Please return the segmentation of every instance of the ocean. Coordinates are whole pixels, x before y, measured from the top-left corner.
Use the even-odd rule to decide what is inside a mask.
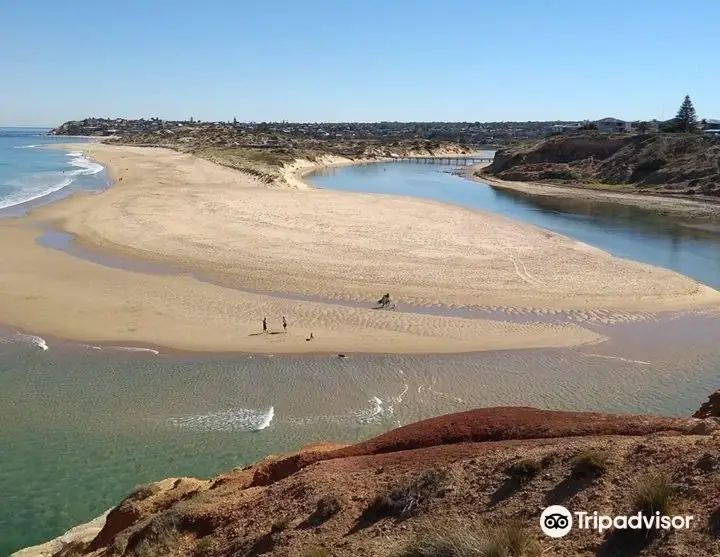
[[[720,320],[715,316],[678,315],[660,321],[616,326],[611,342],[571,349],[498,351],[476,354],[438,356],[369,355],[363,356],[276,356],[272,354],[185,355],[129,346],[92,346],[0,327],[0,494],[0,556],[50,539],[112,507],[136,485],[174,476],[207,477],[318,441],[352,443],[427,417],[484,406],[529,405],[544,408],[679,415],[690,415],[720,383]],[[1,213],[8,217],[80,189],[99,190],[107,186],[103,168],[77,154],[43,148],[44,143],[68,143],[68,138],[45,137],[40,130],[5,130],[0,130],[0,204],[6,204]]]
[[[102,166],[87,159],[80,152],[66,151],[47,148],[55,144],[80,143],[88,140],[76,138],[58,137],[47,135],[47,129],[7,128],[0,128],[0,216],[20,216],[31,208],[39,204],[57,200],[75,191],[82,190],[100,190],[107,186],[107,179]]]

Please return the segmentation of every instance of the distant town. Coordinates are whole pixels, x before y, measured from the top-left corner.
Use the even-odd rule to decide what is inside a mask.
[[[249,140],[257,142],[258,146],[285,143],[291,138],[319,141],[358,140],[382,139],[389,141],[420,139],[476,146],[502,146],[519,140],[538,139],[550,135],[595,130],[602,133],[621,133],[626,132],[649,133],[658,132],[669,121],[628,121],[609,117],[594,121],[476,122],[404,122],[349,123],[240,122],[236,120],[225,122],[204,122],[191,118],[183,121],[154,118],[147,119],[93,118],[68,122],[50,132],[57,135],[120,136],[159,132],[171,136],[179,132],[185,135],[193,129],[220,131],[225,140],[235,135],[238,144],[245,144]],[[720,119],[706,119],[699,122],[702,133],[709,135],[720,135]]]

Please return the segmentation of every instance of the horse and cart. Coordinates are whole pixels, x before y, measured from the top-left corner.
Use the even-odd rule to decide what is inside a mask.
[[[378,307],[377,309],[383,309],[394,310],[396,306],[395,302],[391,300],[389,293],[386,293],[377,301]]]

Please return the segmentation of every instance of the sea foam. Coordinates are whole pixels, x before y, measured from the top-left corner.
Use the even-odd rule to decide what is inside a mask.
[[[150,353],[154,355],[159,355],[160,353],[159,351],[154,349],[141,347],[121,346],[110,346],[108,348],[120,351],[135,352]]]
[[[71,185],[78,177],[95,175],[103,171],[103,166],[88,159],[79,151],[74,151],[66,154],[69,164],[74,170],[37,173],[25,176],[20,181],[16,181],[10,184],[15,192],[0,199],[0,209],[11,207],[39,199],[59,191]],[[28,149],[32,146],[20,146]]]
[[[196,431],[260,431],[269,427],[275,416],[274,406],[270,406],[267,410],[258,410],[243,408],[238,408],[206,414],[169,418],[168,423],[175,426]]]
[[[49,347],[45,339],[39,336],[21,333],[16,331],[12,336],[0,338],[0,343],[29,343],[44,351],[48,351]]]

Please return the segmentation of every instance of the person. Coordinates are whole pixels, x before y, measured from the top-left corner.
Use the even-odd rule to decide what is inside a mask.
[[[267,333],[267,322],[266,318],[263,318],[263,323],[262,321],[263,329],[263,333]]]
[[[287,322],[285,316],[283,316],[282,319],[282,323],[284,331],[285,332],[287,332]]]

